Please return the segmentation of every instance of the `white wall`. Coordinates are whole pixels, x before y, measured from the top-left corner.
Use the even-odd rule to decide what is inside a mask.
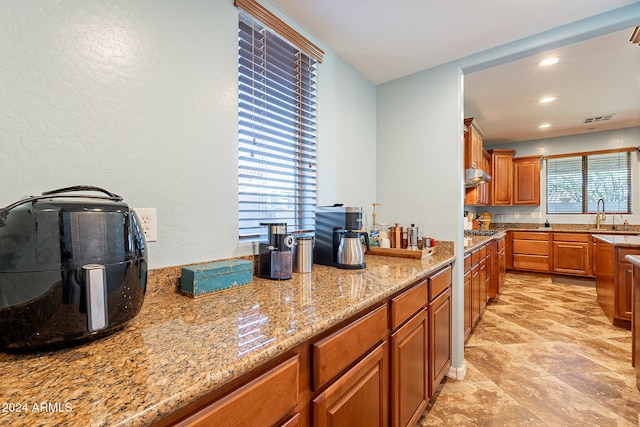
[[[546,139],[524,142],[498,145],[487,148],[516,149],[516,157],[534,155],[549,155],[575,153],[633,147],[640,147],[640,127],[622,129]],[[547,214],[546,191],[546,161],[542,160],[541,165],[541,174],[540,185],[541,202],[540,206],[506,207],[476,207],[475,211],[487,211],[492,213],[492,223],[538,223],[543,224],[547,218],[551,224],[595,224],[595,214],[576,215],[572,214]],[[633,214],[620,216],[608,215],[604,225],[621,224],[625,219],[632,224],[640,224],[640,158],[638,152],[632,152],[632,210]],[[516,213],[519,217],[515,218]]]
[[[118,0],[34,0],[28,1],[8,0],[0,2],[0,206],[5,206],[23,196],[77,184],[98,185],[123,196],[131,207],[157,207],[158,216],[158,242],[148,244],[151,268],[225,258],[251,253],[252,245],[238,246],[237,230],[237,11],[231,0],[136,1]],[[325,60],[320,66],[318,85],[318,161],[319,203],[370,204],[375,198],[375,86],[325,47]],[[321,43],[303,32],[307,37],[324,49]]]
[[[389,222],[396,222],[405,226],[411,223],[423,224],[426,233],[439,240],[455,241],[455,255],[460,261],[463,257],[462,232],[463,176],[462,74],[460,68],[454,65],[444,65],[378,86],[378,101],[377,200],[381,205],[379,218]],[[454,266],[453,285],[453,367],[461,367],[463,359],[464,314],[463,267],[461,262],[456,262]]]

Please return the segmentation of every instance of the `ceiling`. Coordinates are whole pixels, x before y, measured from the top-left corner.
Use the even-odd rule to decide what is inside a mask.
[[[505,0],[452,0],[435,2],[420,0],[342,0],[338,2],[315,0],[268,0],[374,83],[379,84],[595,15],[636,3],[638,0],[539,0],[528,2]],[[475,116],[485,134],[486,145],[522,141],[640,125],[640,47],[629,43],[630,29],[581,42],[549,52],[561,58],[558,64],[543,70],[536,65],[542,54],[473,73],[465,76],[465,116]],[[612,119],[585,125],[583,119],[613,114]],[[551,104],[539,105],[538,98],[552,95],[558,99]],[[541,122],[550,122],[552,126],[543,130],[537,129]]]
[[[484,140],[486,145],[532,140],[640,126],[640,47],[629,42],[632,29],[609,34],[481,71],[465,75],[465,117],[476,117],[485,135]],[[559,57],[558,63],[548,67],[539,67],[538,62],[549,57]],[[538,102],[542,97],[555,96],[555,101],[544,104]],[[551,124],[549,128],[538,128],[543,123]],[[596,119],[586,124],[585,119]]]

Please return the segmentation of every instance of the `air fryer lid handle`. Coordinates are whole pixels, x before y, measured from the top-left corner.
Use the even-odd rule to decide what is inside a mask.
[[[108,200],[119,202],[124,199],[120,196],[96,186],[80,185],[44,192],[39,196],[33,196],[24,198],[7,206],[4,208],[0,209],[0,227],[4,227],[6,224],[6,218],[10,211],[18,206],[38,200],[47,199],[58,197],[66,197],[89,198]],[[93,191],[105,193],[108,197],[102,196],[93,196],[84,194],[80,195],[69,195],[68,193],[77,191]]]
[[[62,193],[65,193],[79,191],[91,191],[100,192],[104,193],[108,195],[108,199],[119,202],[123,200],[122,196],[117,195],[99,187],[94,186],[82,185],[78,185],[55,190],[48,191],[41,194],[44,196],[56,196]],[[92,197],[85,195],[81,197]]]

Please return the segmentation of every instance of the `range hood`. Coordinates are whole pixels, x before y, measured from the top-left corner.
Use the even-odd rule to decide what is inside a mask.
[[[482,169],[470,168],[465,171],[465,187],[474,187],[487,182],[491,182],[491,176],[485,173]]]

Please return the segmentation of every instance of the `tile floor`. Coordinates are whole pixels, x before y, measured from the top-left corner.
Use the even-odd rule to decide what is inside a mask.
[[[481,319],[465,344],[466,377],[462,382],[447,378],[439,387],[437,395],[418,422],[420,426],[639,426],[640,394],[635,383],[635,372],[631,364],[631,335],[629,330],[612,326],[596,302],[595,282],[556,276],[509,272],[501,296],[489,304]]]

